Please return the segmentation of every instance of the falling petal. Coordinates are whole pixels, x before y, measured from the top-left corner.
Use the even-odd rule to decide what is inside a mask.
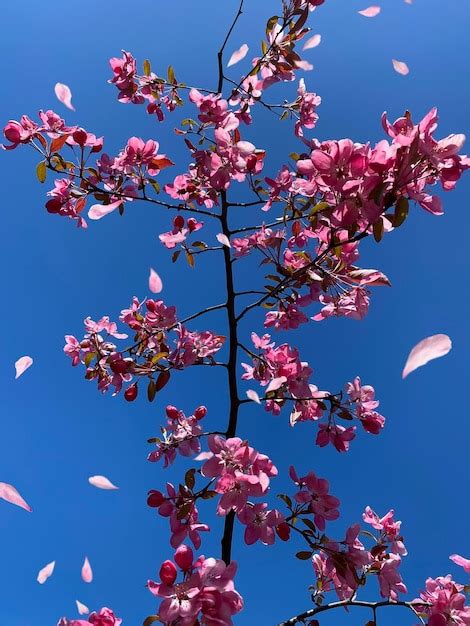
[[[365,9],[358,11],[359,14],[366,17],[371,18],[377,16],[381,11],[381,7],[376,5],[374,5]]]
[[[162,291],[163,287],[162,281],[160,277],[157,273],[153,268],[150,268],[149,285],[149,290],[153,293],[159,293]]]
[[[91,206],[88,212],[88,217],[93,220],[98,220],[110,213],[120,206],[123,202],[123,200],[119,200],[114,202],[107,205],[96,204]]]
[[[359,285],[363,285],[367,284],[371,286],[391,286],[390,281],[386,275],[379,271],[374,269],[364,269],[352,270],[348,275],[348,278]]]
[[[39,571],[37,578],[37,582],[40,584],[44,584],[48,578],[52,575],[55,567],[55,561],[53,561],[49,563]]]
[[[213,457],[214,456],[212,452],[209,452],[205,451],[207,452],[203,452],[199,453],[195,458],[194,456],[194,460],[199,461],[207,460]]]
[[[15,369],[16,371],[15,380],[19,378],[33,363],[33,359],[29,356],[24,356],[20,358],[15,362]]]
[[[20,507],[24,509],[29,512],[33,510],[22,497],[16,489],[16,488],[11,485],[6,483],[0,482],[0,498],[10,503]]]
[[[90,612],[88,607],[82,603],[80,601],[76,600],[77,609],[79,614],[82,615],[88,614]]]
[[[225,234],[221,233],[220,233],[216,235],[216,239],[223,245],[230,248],[231,246],[230,242],[228,238]]]
[[[108,478],[102,475],[97,475],[89,477],[88,481],[91,485],[100,489],[107,490],[118,490],[119,488],[112,483]]]
[[[409,74],[409,68],[405,62],[392,59],[392,63],[394,68],[396,72],[404,76]]]
[[[305,71],[308,71],[313,70],[314,66],[308,62],[304,60],[297,60],[299,61],[295,61],[295,63],[296,67]]]
[[[251,390],[247,390],[246,394],[249,399],[258,404],[261,404],[261,401],[257,392],[253,390],[249,389]]]
[[[81,574],[83,581],[87,583],[91,583],[93,579],[93,574],[91,566],[87,557],[85,557],[84,563],[82,567]]]
[[[71,102],[72,96],[71,90],[67,85],[60,83],[56,83],[54,90],[55,94],[59,101],[63,103],[66,107],[75,112],[75,109]]]
[[[467,559],[457,554],[454,554],[449,557],[451,561],[452,561],[457,565],[463,568],[466,573],[470,574],[470,559]]]
[[[322,38],[320,34],[315,34],[307,40],[303,47],[303,50],[307,50],[318,46],[321,42]]]
[[[243,44],[240,48],[233,53],[227,65],[227,67],[229,67],[234,65],[243,59],[247,54],[249,50],[249,48],[247,44]]]
[[[432,360],[446,355],[452,349],[452,343],[450,338],[444,334],[437,334],[426,338],[421,341],[411,350],[404,368],[402,374],[403,379],[416,369],[426,364]]]

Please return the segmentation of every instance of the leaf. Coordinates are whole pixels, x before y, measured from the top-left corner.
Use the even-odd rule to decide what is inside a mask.
[[[94,220],[98,220],[102,218],[106,215],[110,213],[123,204],[123,200],[122,199],[106,205],[96,204],[91,206],[88,212],[89,219]]]
[[[307,560],[311,558],[312,554],[312,552],[308,551],[301,551],[296,553],[296,558],[297,558],[301,560]]]
[[[26,510],[31,513],[32,509],[27,503],[21,496],[14,486],[6,483],[0,482],[0,498],[10,503],[20,507]]]
[[[231,248],[230,240],[229,239],[226,235],[222,233],[218,233],[216,236],[216,239],[224,246]]]
[[[249,399],[254,402],[258,404],[261,404],[261,401],[257,392],[253,390],[249,389],[251,390],[247,390],[246,394]]]
[[[167,72],[167,74],[168,82],[172,84],[176,84],[176,80],[174,70],[172,66],[169,66]]]
[[[315,34],[306,41],[303,47],[303,50],[307,50],[316,47],[321,44],[322,36],[319,34]]]
[[[150,268],[149,283],[149,289],[151,292],[156,294],[161,292],[163,288],[163,284],[161,278],[153,268]]]
[[[89,608],[78,600],[75,600],[78,612],[80,615],[84,615],[90,613]]]
[[[384,232],[384,226],[383,219],[381,218],[376,222],[374,223],[373,228],[373,235],[376,242],[379,243],[381,240],[383,236]]]
[[[393,224],[394,227],[398,227],[403,224],[408,214],[409,208],[409,202],[407,198],[401,197],[397,202],[395,206],[395,210]]]
[[[64,145],[66,141],[69,136],[68,134],[65,134],[60,136],[53,139],[51,143],[50,149],[51,153],[58,152]]]
[[[89,561],[87,557],[86,556],[81,570],[81,576],[84,582],[89,583],[91,583],[93,579],[93,574],[91,566]]]
[[[446,334],[437,334],[426,338],[421,341],[411,350],[402,373],[402,379],[406,378],[411,372],[433,360],[442,357],[449,353],[452,347],[451,339]]]
[[[240,61],[245,58],[249,50],[249,48],[247,44],[242,44],[241,47],[232,54],[226,67],[230,67],[234,65]]]
[[[186,253],[186,258],[188,265],[192,268],[193,268],[195,264],[193,255],[191,253],[187,252]]]
[[[157,378],[155,388],[156,386],[156,391],[158,392],[164,388],[169,381],[171,375],[169,371],[162,371]]]
[[[119,488],[112,483],[108,478],[102,475],[95,475],[88,478],[88,482],[93,486],[100,489],[105,490],[118,490]]]
[[[67,85],[60,83],[56,83],[54,88],[55,94],[59,101],[63,103],[66,107],[75,112],[75,109],[71,102],[72,96],[71,90]]]
[[[195,469],[191,468],[186,472],[185,477],[185,483],[187,487],[192,491],[195,485]]]
[[[150,380],[148,384],[147,392],[147,396],[150,403],[154,400],[157,391],[155,382],[154,380]]]
[[[145,59],[143,63],[143,67],[144,75],[148,77],[151,73],[151,68],[150,61],[147,59]]]
[[[392,59],[392,62],[394,70],[398,73],[405,76],[409,74],[409,68],[405,62],[394,59]]]
[[[373,5],[365,9],[358,11],[359,14],[365,17],[372,18],[380,14],[381,10],[381,7],[377,5]]]
[[[33,359],[29,356],[23,356],[18,359],[15,363],[15,369],[16,371],[15,380],[19,378],[33,363]]]
[[[158,615],[151,615],[146,618],[143,623],[143,626],[151,626],[154,622],[159,621],[160,621],[160,619]]]
[[[39,572],[37,576],[37,582],[40,584],[44,584],[48,578],[52,575],[55,567],[55,561],[52,561],[42,568]]]
[[[39,181],[39,182],[43,183],[46,181],[47,173],[47,169],[45,161],[42,161],[37,165],[36,170],[36,174]]]

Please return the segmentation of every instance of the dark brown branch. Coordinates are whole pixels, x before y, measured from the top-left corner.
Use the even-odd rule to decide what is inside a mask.
[[[227,298],[226,306],[227,310],[229,333],[229,355],[227,368],[230,404],[229,419],[226,434],[227,438],[234,437],[236,433],[239,406],[240,402],[238,394],[237,375],[237,360],[238,340],[237,323],[235,305],[235,293],[232,262],[229,248],[225,246],[223,251],[225,267]],[[221,543],[222,549],[222,558],[228,565],[231,560],[231,550],[233,531],[235,516],[233,510],[225,517],[224,531]],[[229,237],[230,232],[228,222],[228,207],[226,193],[222,190],[221,195],[222,212],[221,217],[222,233]]]
[[[244,0],[240,0],[240,4],[237,12],[224,40],[224,41],[217,55],[218,61],[218,81],[217,92],[221,94],[224,80],[223,65],[223,54],[232,32],[239,18],[243,12],[243,8]]]
[[[412,611],[421,621],[421,623],[425,623],[418,613],[417,607],[421,607],[426,603],[420,602],[418,603],[414,602],[398,601],[396,602],[387,600],[376,602],[370,602],[351,599],[331,603],[310,609],[291,618],[277,625],[280,626],[293,626],[298,623],[304,623],[304,621],[320,613],[339,608],[352,607],[363,607],[371,609],[375,611],[380,607],[396,606],[405,607]]]

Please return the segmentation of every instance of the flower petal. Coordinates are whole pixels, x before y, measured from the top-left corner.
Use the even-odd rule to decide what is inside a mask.
[[[421,341],[411,350],[402,373],[402,377],[403,379],[416,369],[426,364],[432,360],[446,355],[452,349],[452,343],[450,338],[444,334],[437,334],[426,338]]]
[[[258,404],[261,404],[261,401],[257,392],[253,390],[249,389],[251,390],[247,390],[246,394],[249,399]]]
[[[15,369],[16,371],[15,380],[19,378],[33,363],[33,359],[29,356],[24,356],[20,358],[15,362]]]
[[[396,72],[402,75],[408,75],[410,70],[409,69],[409,68],[405,62],[392,59],[392,63],[394,68]]]
[[[102,475],[97,475],[89,477],[88,481],[91,485],[100,489],[107,490],[118,490],[119,488],[112,483],[108,478]]]
[[[91,566],[87,557],[85,557],[84,563],[82,567],[81,574],[83,581],[87,583],[91,583],[93,579],[93,574]]]
[[[233,66],[234,65],[243,59],[247,54],[249,50],[249,48],[247,44],[242,44],[242,46],[232,54],[229,61],[227,65],[227,67]]]
[[[377,16],[381,11],[381,7],[377,5],[373,5],[365,9],[358,11],[359,14],[366,17],[371,18]]]
[[[91,206],[88,212],[88,218],[94,220],[98,220],[108,214],[112,212],[122,204],[124,200],[119,200],[114,202],[107,205],[96,204]]]
[[[0,482],[0,498],[10,503],[20,507],[24,509],[29,512],[33,510],[22,497],[16,489],[16,488],[11,485],[6,483]]]
[[[79,614],[82,615],[88,614],[90,612],[88,607],[82,603],[80,601],[76,600],[77,609]]]
[[[322,38],[320,34],[315,34],[306,41],[303,47],[303,50],[307,50],[318,46],[321,42]]]
[[[55,561],[52,561],[42,568],[39,572],[37,578],[37,582],[40,584],[44,584],[46,581],[52,574],[54,570],[55,566]]]
[[[159,293],[161,292],[163,288],[163,284],[161,278],[153,268],[150,268],[149,283],[149,290],[153,293]]]
[[[231,246],[230,242],[228,238],[225,234],[221,233],[219,233],[216,235],[216,239],[223,245],[230,248]]]
[[[55,94],[59,101],[63,103],[66,107],[75,112],[75,109],[71,102],[72,94],[70,88],[65,84],[60,83],[56,83],[54,88]]]

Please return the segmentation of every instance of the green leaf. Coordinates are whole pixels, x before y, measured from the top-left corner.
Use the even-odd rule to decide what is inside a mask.
[[[147,59],[145,59],[143,63],[143,67],[144,75],[148,77],[151,73],[151,68],[150,61]]]
[[[147,393],[148,399],[150,403],[154,400],[156,393],[156,385],[155,381],[151,379],[148,384]]]
[[[373,228],[373,232],[374,238],[376,242],[380,242],[383,236],[384,232],[384,228],[383,219],[381,218],[376,222],[374,223]]]
[[[192,468],[186,472],[185,477],[185,483],[187,487],[192,491],[195,485],[195,470],[196,469]]]
[[[394,220],[393,227],[398,227],[403,224],[403,223],[407,217],[409,209],[409,203],[407,198],[401,197],[397,202],[395,206]]]
[[[176,80],[174,70],[172,66],[169,66],[167,72],[168,82],[172,84],[176,84]]]
[[[186,252],[186,258],[188,265],[192,268],[194,267],[195,263],[194,258],[192,254],[188,252]]]
[[[152,626],[150,625],[156,622],[161,620],[160,619],[158,615],[151,615],[146,618],[143,623],[143,626]]]
[[[46,161],[42,161],[37,165],[36,170],[36,174],[39,181],[39,182],[44,183],[46,179],[47,173]]]

